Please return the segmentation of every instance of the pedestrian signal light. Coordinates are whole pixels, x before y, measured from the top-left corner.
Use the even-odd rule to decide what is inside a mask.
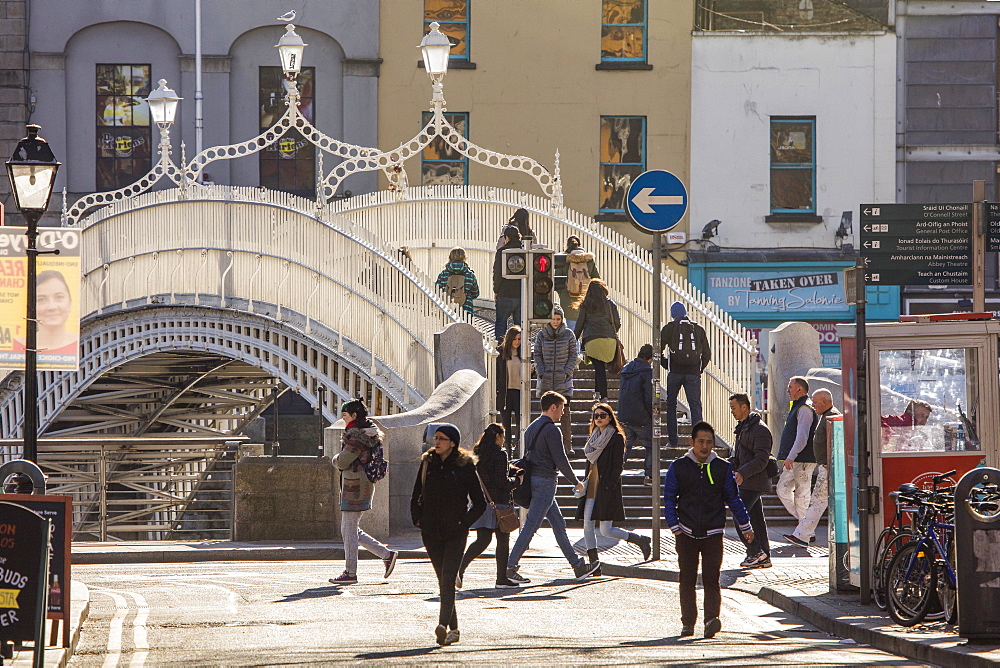
[[[527,277],[528,264],[527,253],[524,249],[515,248],[503,250],[503,260],[501,270],[502,279],[523,279]]]
[[[532,254],[530,304],[530,322],[546,323],[552,319],[554,299],[553,252],[544,250],[534,250]]]

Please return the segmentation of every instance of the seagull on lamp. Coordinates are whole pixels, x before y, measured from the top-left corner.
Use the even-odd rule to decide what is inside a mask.
[[[846,241],[852,233],[853,229],[852,221],[853,219],[853,211],[843,211],[839,227],[835,232],[835,246],[846,252],[853,251],[853,244]]]
[[[718,235],[718,228],[721,223],[721,221],[717,219],[713,219],[703,227],[701,234],[701,241],[708,241]]]
[[[296,12],[294,9],[276,18],[279,21],[289,23],[295,20],[296,16]]]
[[[850,235],[852,231],[852,227],[853,211],[843,211],[839,227],[835,233],[835,237],[842,240]]]

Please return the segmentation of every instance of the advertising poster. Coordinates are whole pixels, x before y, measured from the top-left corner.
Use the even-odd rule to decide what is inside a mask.
[[[49,522],[30,510],[18,504],[0,501],[0,583],[0,640],[11,641],[29,641],[36,638],[46,616],[43,607],[47,569],[50,526]]]
[[[77,370],[79,363],[80,301],[80,230],[61,228],[40,228],[37,245],[40,252],[36,262],[37,356],[37,370]],[[27,246],[26,227],[0,227],[0,369],[23,369],[25,362],[27,299]]]

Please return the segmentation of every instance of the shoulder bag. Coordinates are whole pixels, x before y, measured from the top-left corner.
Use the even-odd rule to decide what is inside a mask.
[[[510,533],[520,528],[520,521],[518,512],[513,506],[505,505],[498,507],[493,501],[477,469],[476,474],[479,479],[481,487],[488,502],[493,509],[496,517],[497,524],[497,528],[504,533]]]
[[[779,473],[779,469],[778,464],[776,459],[773,455],[769,455],[765,470],[766,475],[770,478],[776,477]]]
[[[511,466],[521,472],[520,476],[521,480],[518,486],[512,491],[512,498],[515,504],[523,508],[529,508],[531,500],[531,475],[533,464],[527,457],[545,426],[543,425],[536,433],[533,437],[526,450],[523,457],[511,463]]]

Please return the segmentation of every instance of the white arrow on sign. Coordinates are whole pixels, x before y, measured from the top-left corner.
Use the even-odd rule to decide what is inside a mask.
[[[870,211],[872,210],[866,208],[866,209],[863,210],[863,214],[866,215],[870,215]]]
[[[864,225],[863,227],[863,231],[868,232],[870,231],[870,226],[868,225]]]
[[[684,200],[683,196],[654,196],[652,194],[656,188],[642,188],[633,198],[633,202],[643,213],[652,214],[656,212],[652,207],[655,205],[684,205]]]

